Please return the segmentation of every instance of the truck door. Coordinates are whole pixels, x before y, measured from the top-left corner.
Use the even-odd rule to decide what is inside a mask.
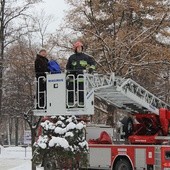
[[[89,160],[90,168],[95,168],[110,169],[111,165],[111,148],[101,148],[97,147],[99,148],[90,148],[90,153],[89,151],[90,155]]]
[[[137,148],[136,150],[135,148],[135,156],[134,154],[135,158],[135,164],[136,170],[144,170],[142,169],[146,168],[146,149]]]

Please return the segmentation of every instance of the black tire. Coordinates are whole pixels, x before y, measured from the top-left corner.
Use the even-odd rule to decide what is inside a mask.
[[[114,170],[132,170],[132,167],[130,163],[127,159],[121,159],[117,161],[113,169]]]
[[[55,161],[53,160],[46,159],[45,161],[44,159],[43,167],[44,165],[44,170],[56,170],[57,169]]]
[[[133,121],[131,117],[124,117],[121,121],[121,122],[123,125],[123,131],[125,134],[125,138],[128,138],[133,132],[134,128]]]
[[[147,165],[147,170],[153,170],[153,165]]]

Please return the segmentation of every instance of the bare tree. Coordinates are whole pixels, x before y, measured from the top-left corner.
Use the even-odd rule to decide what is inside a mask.
[[[3,73],[4,65],[3,65],[5,57],[5,50],[7,47],[9,45],[18,39],[22,32],[22,34],[25,33],[21,31],[25,28],[25,26],[22,21],[22,20],[24,16],[28,16],[28,9],[31,8],[32,5],[38,2],[40,2],[40,0],[27,0],[20,2],[22,1],[10,0],[1,0],[0,16],[0,59],[0,113],[1,115],[2,93]]]
[[[49,29],[50,23],[53,22],[53,17],[51,15],[47,15],[43,9],[40,14],[36,15],[35,14],[33,18],[32,16],[32,23],[33,21],[35,28],[36,26],[38,36],[37,37],[38,41],[39,40],[41,48],[42,47],[47,47],[47,42],[49,35],[50,37]]]
[[[41,48],[44,47],[50,50],[52,49],[53,45],[49,44],[50,35],[47,28],[49,25],[50,20],[45,18],[44,12],[43,15],[33,16],[23,16],[23,22],[25,27],[18,33],[18,37],[10,46],[6,47],[7,49],[5,54],[6,58],[5,59],[4,64],[6,68],[4,72],[3,83],[3,103],[2,107],[3,111],[8,116],[7,118],[11,121],[8,121],[10,134],[8,139],[15,138],[15,139],[23,135],[23,131],[24,131],[26,125],[20,120],[22,119],[17,119],[18,117],[23,118],[27,123],[28,127],[31,131],[32,137],[32,147],[35,141],[35,136],[37,128],[38,128],[41,117],[36,117],[32,114],[32,110],[34,106],[35,88],[34,77],[35,79],[34,67],[34,63],[37,51]],[[17,126],[19,127],[14,127],[13,119],[15,119],[21,123]],[[32,169],[36,169],[34,165],[32,165]],[[21,125],[24,128],[20,129]],[[16,143],[18,142],[16,139]]]

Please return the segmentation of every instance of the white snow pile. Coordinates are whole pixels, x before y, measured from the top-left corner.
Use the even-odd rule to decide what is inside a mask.
[[[70,122],[66,127],[66,129],[67,131],[72,130],[76,128],[76,124],[72,122]]]
[[[48,142],[48,136],[46,135],[44,136],[39,136],[38,140],[37,141],[37,145],[43,149],[44,149],[48,146],[47,145],[46,143]]]
[[[84,128],[84,124],[81,122],[77,124],[76,127],[76,128],[80,130]]]
[[[73,137],[75,135],[71,132],[66,132],[65,137]]]
[[[66,149],[69,148],[69,144],[67,140],[63,138],[59,137],[56,137],[52,136],[52,138],[49,142],[49,146],[51,147],[56,146],[60,146]]]
[[[66,133],[66,128],[56,127],[54,130],[55,133],[58,134],[62,135]]]
[[[84,142],[79,142],[79,144],[81,147],[82,148],[83,148],[88,145],[87,141],[82,141]]]
[[[41,123],[41,126],[46,130],[53,130],[55,127],[53,123],[48,120],[44,121],[46,122]]]

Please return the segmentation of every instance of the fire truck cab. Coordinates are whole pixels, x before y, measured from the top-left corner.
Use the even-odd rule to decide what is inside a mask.
[[[170,119],[170,105],[164,102],[131,79],[128,79],[117,76],[113,73],[107,75],[99,74],[89,74],[87,73],[81,74],[75,77],[73,74],[62,73],[60,74],[47,74],[45,78],[44,76],[39,77],[36,83],[37,92],[35,102],[34,115],[39,116],[66,115],[94,115],[94,95],[101,99],[118,108],[126,111],[134,116],[137,122],[138,123],[133,123],[133,132],[125,138],[121,137],[124,132],[116,133],[112,126],[104,126],[87,124],[87,132],[86,136],[89,143],[89,169],[127,170],[170,170],[170,139],[169,135]],[[47,90],[41,91],[39,87],[42,78],[46,83]],[[80,95],[83,95],[83,103],[79,102]],[[72,95],[72,102],[69,101],[69,95]],[[40,98],[43,98],[43,106],[40,102]],[[80,83],[83,83],[83,88],[80,88]],[[70,82],[72,89],[68,88]],[[115,137],[119,134],[119,138]]]

